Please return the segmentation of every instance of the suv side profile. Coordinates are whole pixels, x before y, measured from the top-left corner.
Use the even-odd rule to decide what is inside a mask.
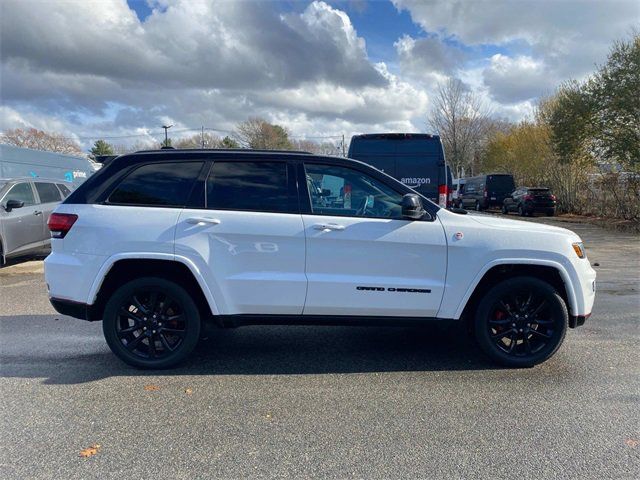
[[[203,326],[234,327],[250,324],[404,325],[436,320],[467,320],[482,350],[501,365],[532,366],[549,358],[560,347],[567,329],[583,324],[591,311],[595,295],[595,276],[578,235],[565,229],[492,217],[461,215],[442,209],[378,169],[355,160],[293,152],[238,150],[165,150],[142,152],[115,158],[78,188],[50,217],[53,252],[45,261],[45,275],[51,302],[58,312],[87,320],[101,320],[107,344],[121,360],[141,368],[169,368],[186,358],[197,343]]]
[[[49,247],[51,238],[47,226],[49,216],[58,203],[71,193],[71,184],[58,180],[50,180],[38,178],[18,178],[16,179],[0,179],[0,266],[4,265],[7,259],[24,255],[46,251]]]
[[[556,211],[556,196],[552,195],[549,189],[538,187],[534,188],[528,187],[520,187],[514,191],[511,195],[505,198],[502,208],[502,213],[507,214],[513,211],[517,212],[521,216],[532,215],[538,212],[544,213],[548,216],[554,216]]]

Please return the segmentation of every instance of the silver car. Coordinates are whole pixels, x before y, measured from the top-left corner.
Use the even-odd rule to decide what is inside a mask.
[[[58,203],[69,195],[72,189],[72,184],[59,180],[52,180],[37,178],[20,178],[16,179],[0,179],[0,266],[4,265],[7,259],[34,253],[43,253],[50,248],[50,236],[47,226],[48,217]]]

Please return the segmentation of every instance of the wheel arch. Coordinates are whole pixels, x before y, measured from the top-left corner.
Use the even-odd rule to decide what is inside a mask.
[[[200,310],[203,320],[219,314],[215,300],[196,266],[186,258],[169,254],[125,254],[111,257],[103,264],[89,292],[87,304],[91,305],[91,316],[95,319],[102,318],[106,302],[115,289],[125,281],[147,276],[155,276],[176,282],[192,294]]]
[[[456,312],[455,318],[465,317],[474,310],[483,294],[500,281],[517,276],[531,276],[542,280],[552,285],[559,293],[567,305],[569,312],[577,312],[577,301],[568,272],[562,265],[556,262],[543,260],[506,259],[501,261],[491,262],[483,268],[467,291]]]

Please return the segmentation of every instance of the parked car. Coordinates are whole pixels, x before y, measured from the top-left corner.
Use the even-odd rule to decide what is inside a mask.
[[[436,135],[409,133],[378,133],[352,136],[348,153],[349,157],[369,164],[393,177],[444,208],[449,206],[452,183],[452,177],[451,172],[445,161],[444,152],[440,137]]]
[[[510,212],[516,212],[521,216],[532,215],[535,213],[544,213],[548,216],[555,216],[556,208],[556,197],[551,193],[549,188],[537,187],[533,188],[529,187],[520,187],[514,191],[511,195],[505,198],[502,207],[502,213],[507,214]]]
[[[515,189],[515,183],[512,175],[508,174],[495,174],[490,174],[467,178],[465,185],[464,192],[460,197],[461,207],[467,209],[474,209],[478,211],[484,210],[493,207],[502,207],[504,199]]]
[[[0,266],[4,265],[8,258],[47,251],[50,245],[50,236],[47,226],[49,215],[59,202],[71,193],[72,184],[58,180],[50,180],[38,178],[20,178],[16,179],[0,179]]]
[[[466,179],[462,178],[453,179],[452,184],[452,189],[451,202],[453,206],[457,208],[461,207],[461,199],[465,189]]]
[[[59,313],[87,320],[101,320],[106,341],[114,353],[125,362],[144,369],[174,366],[192,351],[204,326],[231,327],[250,324],[287,324],[402,325],[467,319],[482,350],[496,361],[508,366],[531,366],[547,359],[560,347],[568,327],[580,326],[590,314],[595,296],[595,276],[578,235],[566,229],[486,216],[460,215],[439,207],[407,186],[375,168],[355,160],[292,152],[237,150],[156,150],[121,156],[108,163],[67,198],[51,215],[52,253],[45,259],[45,276],[51,302]]]

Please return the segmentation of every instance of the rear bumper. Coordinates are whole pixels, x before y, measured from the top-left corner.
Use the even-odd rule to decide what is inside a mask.
[[[70,300],[55,298],[50,298],[50,302],[56,311],[60,314],[83,320],[91,321],[98,320],[91,316],[91,306],[84,303],[75,302]]]

